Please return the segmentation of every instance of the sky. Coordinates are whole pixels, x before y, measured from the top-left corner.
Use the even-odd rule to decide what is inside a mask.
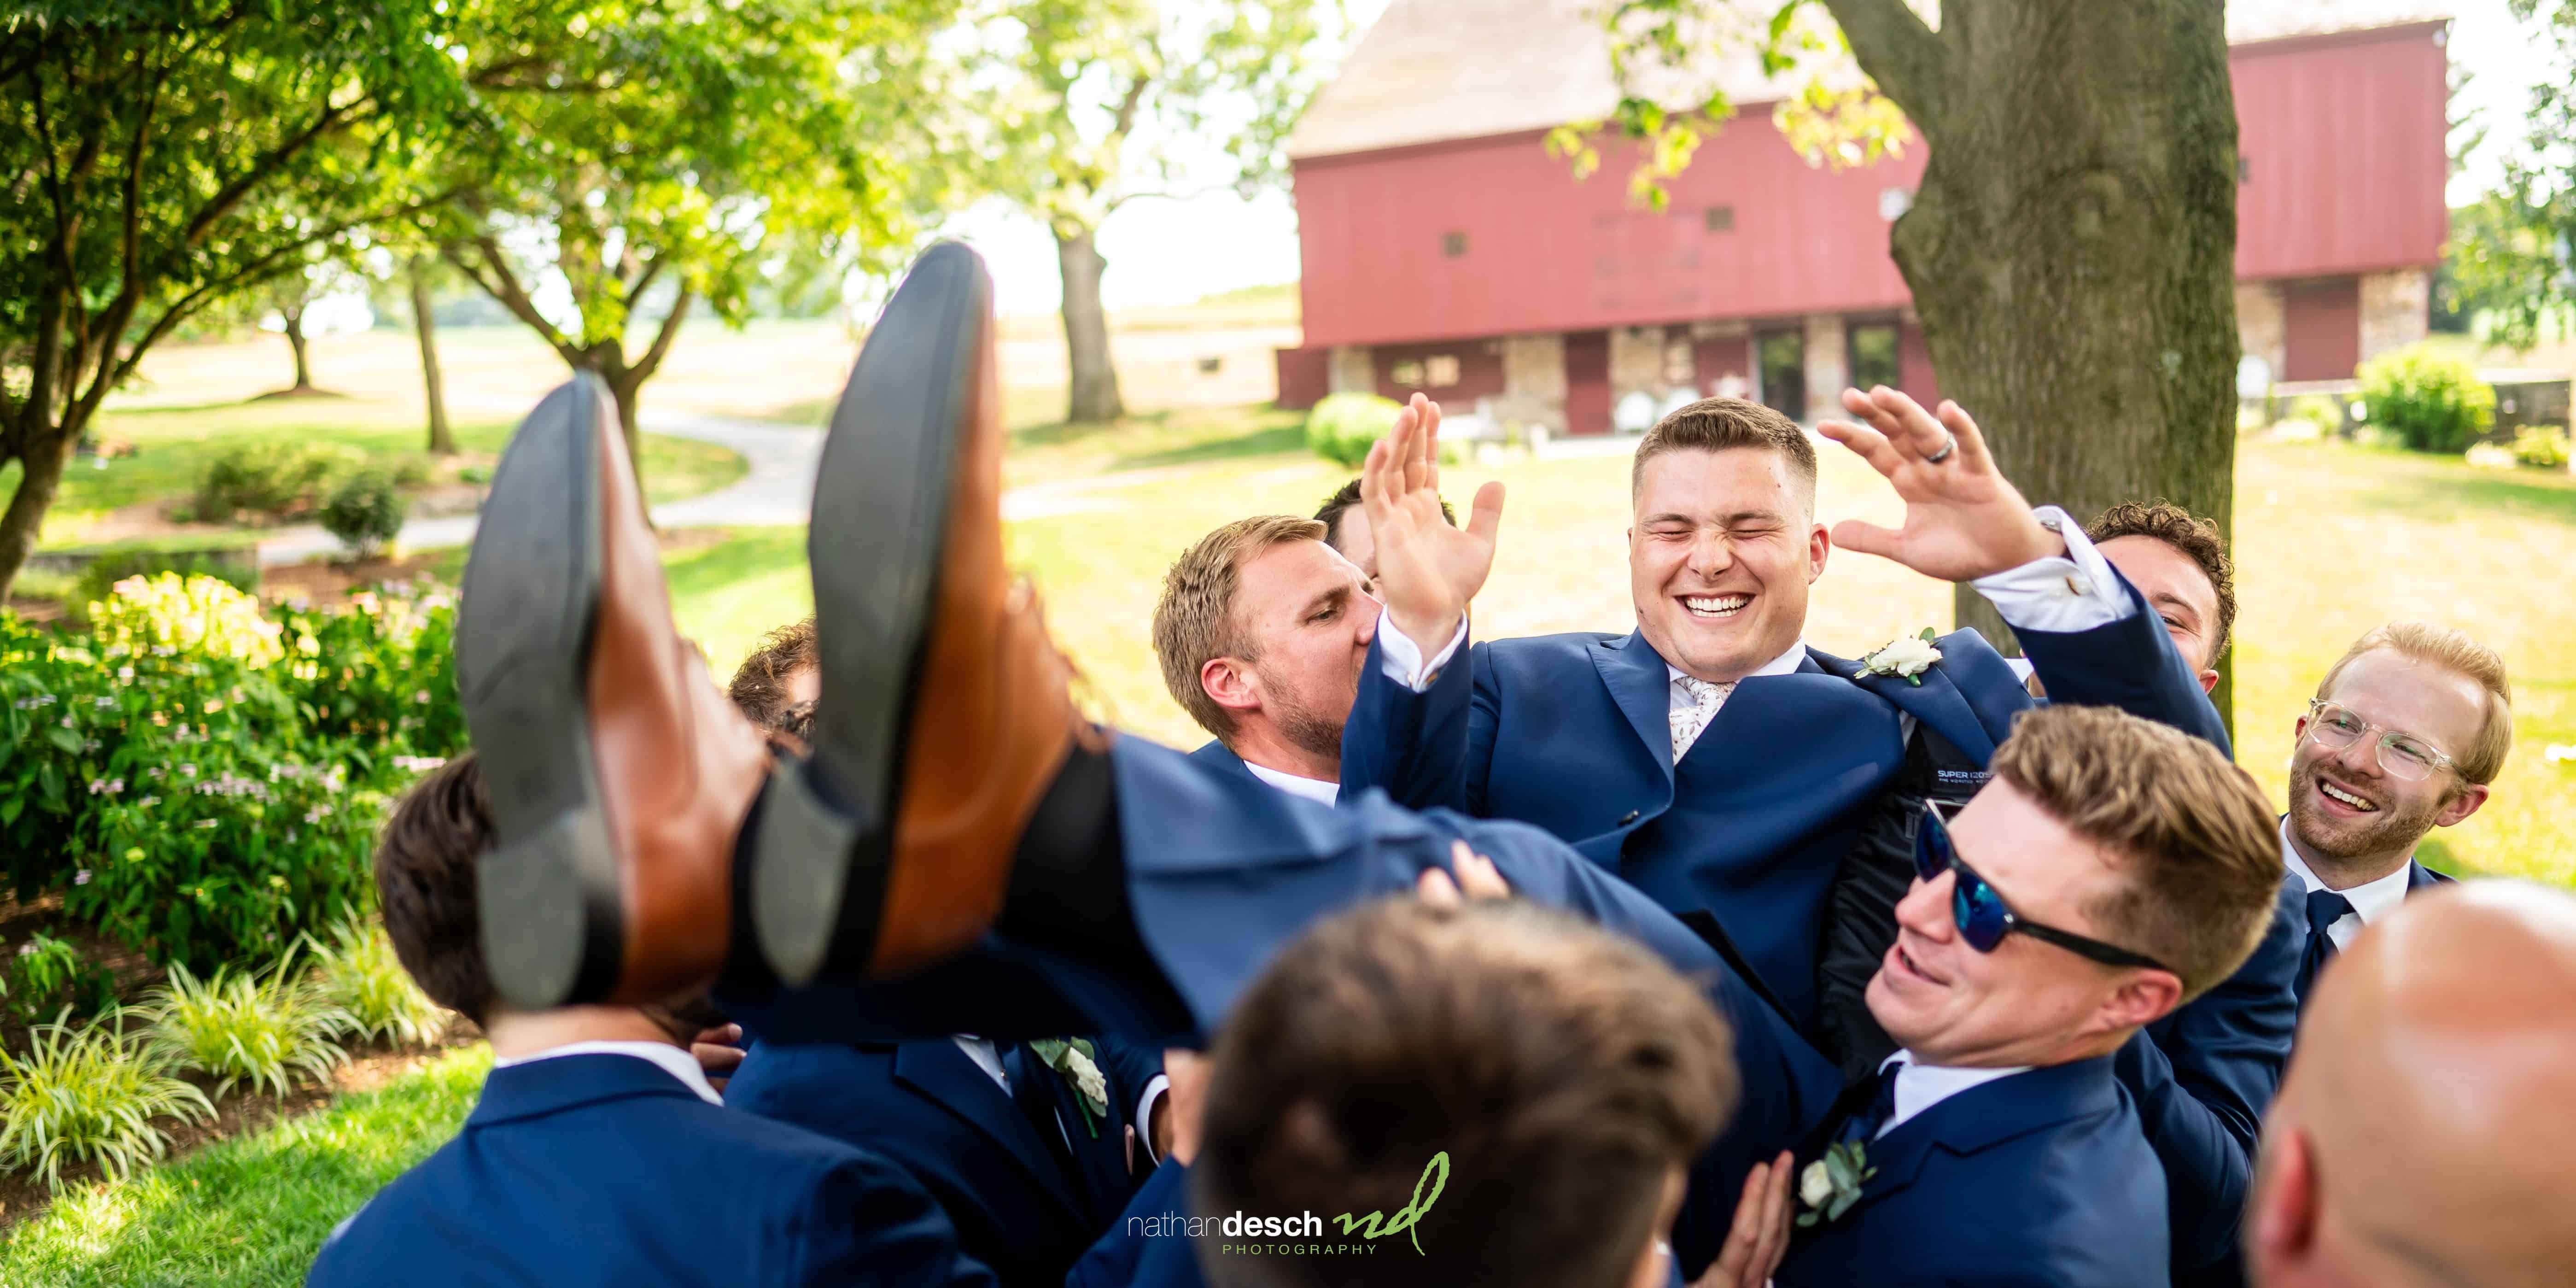
[[[1245,199],[1225,190],[1184,201],[1154,200],[1132,203],[1115,212],[1100,231],[1099,248],[1109,264],[1101,289],[1108,308],[1177,303],[1245,286],[1294,281],[1300,275],[1295,215],[1284,189]],[[2451,204],[2465,204],[2497,183],[2505,154],[2521,144],[2521,123],[2531,84],[2542,69],[2531,53],[2533,42],[2502,0],[2454,0],[2451,62],[2474,72],[2452,107],[2455,116],[2474,111],[2490,126],[2487,138],[2449,188]],[[955,222],[950,230],[974,242],[993,266],[999,310],[1005,313],[1051,313],[1061,303],[1054,243],[1042,225],[1004,203],[986,203]],[[1346,6],[1356,27],[1375,19],[1387,0],[1355,0]]]

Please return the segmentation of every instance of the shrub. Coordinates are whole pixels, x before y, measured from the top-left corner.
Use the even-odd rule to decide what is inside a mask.
[[[74,581],[68,603],[78,609],[81,621],[88,621],[87,607],[110,598],[117,583],[138,577],[152,580],[164,575],[213,578],[247,594],[258,590],[259,571],[255,550],[249,558],[230,558],[208,551],[172,552],[136,550],[103,553],[86,565]]]
[[[0,971],[0,998],[5,998],[9,1011],[23,1022],[31,1022],[46,1014],[67,1010],[88,1013],[106,1009],[113,1002],[113,980],[107,969],[86,957],[70,942],[39,932],[13,950]]]
[[[451,659],[453,610],[445,590],[390,589],[342,612],[291,612],[271,621],[245,596],[207,579],[126,582],[100,607],[97,634],[83,643],[0,612],[0,851],[0,879],[25,899],[59,890],[67,912],[161,964],[184,963],[200,973],[249,956],[270,957],[305,931],[318,933],[368,905],[368,849],[387,800],[419,770],[465,745]]]
[[[2458,454],[2486,432],[2493,422],[2495,398],[2492,388],[2478,379],[2472,366],[2464,360],[2446,357],[2421,344],[2387,353],[2362,364],[2357,372],[2370,423],[2390,431],[2411,450]]]
[[[334,490],[320,515],[321,526],[359,558],[372,556],[399,536],[409,505],[395,478],[379,471],[367,470],[351,475]]]
[[[445,1029],[448,1013],[419,990],[397,957],[382,926],[353,920],[333,928],[331,945],[317,953],[318,972],[328,1000],[348,1016],[346,1034],[360,1039],[420,1044],[435,1040]]]
[[[1317,454],[1346,468],[1355,469],[1363,464],[1371,446],[1391,430],[1402,407],[1395,402],[1374,394],[1347,392],[1327,396],[1313,407],[1306,425],[1307,445]]]
[[[58,1188],[63,1165],[94,1160],[118,1178],[165,1153],[168,1135],[152,1121],[164,1117],[211,1119],[214,1106],[200,1089],[170,1074],[170,1058],[143,1034],[125,1032],[120,1013],[77,1028],[60,1019],[32,1030],[28,1049],[21,1056],[0,1052],[0,1164],[41,1174],[49,1189]]]
[[[312,508],[329,478],[343,463],[346,453],[319,447],[287,448],[242,444],[225,449],[207,463],[193,500],[194,517],[203,522],[229,522],[244,512],[271,518],[286,517]]]
[[[321,986],[297,970],[292,948],[262,975],[225,968],[202,980],[182,965],[173,966],[168,983],[154,991],[144,1005],[153,1018],[155,1040],[181,1065],[218,1078],[217,1095],[244,1081],[282,1096],[296,1081],[320,1081],[348,1058],[333,1037],[349,1028],[349,1014],[332,1004]]]
[[[2515,461],[2520,465],[2534,468],[2564,470],[2570,466],[2571,446],[2568,430],[2560,426],[2526,426],[2517,430],[2511,449]]]
[[[2303,422],[2313,427],[2314,436],[2321,438],[2336,437],[2341,431],[2345,418],[2342,406],[2334,399],[2321,395],[2310,394],[2294,399],[2288,412],[2287,420]]]

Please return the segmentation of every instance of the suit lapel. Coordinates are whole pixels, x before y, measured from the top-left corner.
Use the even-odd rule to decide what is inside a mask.
[[[1623,639],[1603,642],[1589,651],[1593,662],[1613,700],[1651,752],[1669,784],[1673,770],[1671,722],[1671,679],[1667,662],[1642,638],[1642,632],[1633,632]]]
[[[2408,897],[2434,887],[2452,882],[2454,878],[2430,869],[2410,857],[2407,890]]]
[[[1881,697],[1936,731],[1981,766],[1990,760],[1997,743],[1984,722],[1948,672],[1951,647],[1959,632],[1938,642],[1944,647],[1945,659],[1923,674],[1919,686],[1902,677],[1887,675],[1862,675],[1854,681],[1862,688]],[[1811,659],[1845,677],[1861,671],[1861,664],[1811,650]]]
[[[1993,1146],[2118,1104],[2109,1056],[2032,1070],[1960,1091],[1914,1116],[1866,1146],[1864,1163],[1877,1172],[1864,1186],[1857,1208],[1865,1208],[1906,1189],[1916,1181],[1935,1147],[1955,1157],[1968,1157]]]
[[[1084,1207],[1069,1187],[1070,1179],[1035,1133],[1037,1128],[1000,1085],[949,1038],[908,1041],[896,1047],[894,1080],[927,1098],[970,1125],[1005,1150],[1073,1219],[1085,1219]]]

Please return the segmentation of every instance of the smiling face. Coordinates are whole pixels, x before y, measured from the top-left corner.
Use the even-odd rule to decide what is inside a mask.
[[[2418,782],[2388,774],[2379,762],[2378,741],[2392,728],[2447,755],[2458,756],[2468,749],[2485,720],[2486,692],[2470,677],[2389,649],[2375,649],[2348,662],[2322,697],[2374,726],[2348,748],[2330,749],[2312,735],[2313,716],[2299,719],[2287,799],[2291,830],[2303,857],[2337,890],[2387,875],[2403,865],[2426,832],[2462,821],[2484,801],[2488,788],[2463,782],[2455,765],[2438,768]]]
[[[2155,1018],[2172,1000],[2157,1005],[2144,981],[2173,982],[2169,974],[2103,965],[2022,933],[2006,934],[1992,953],[1979,953],[1962,938],[1951,915],[1956,873],[1945,873],[1929,883],[1917,880],[1895,910],[1899,934],[1865,992],[1870,1011],[1890,1036],[1926,1064],[1995,1067],[2060,1063],[2118,1045],[2129,1028]],[[2124,881],[2117,856],[2065,826],[2001,778],[1989,782],[1949,824],[1959,857],[1993,885],[2017,917],[2117,945],[2086,911],[2118,893]]]
[[[2170,543],[2151,536],[2129,535],[2100,542],[2096,548],[2144,597],[2150,609],[2160,616],[2172,641],[2188,665],[2200,676],[2205,693],[2214,686],[2218,677],[2213,667],[2219,614],[2218,594],[2207,573],[2188,555]]]
[[[1719,450],[1679,449],[1658,454],[1639,468],[1629,540],[1632,592],[1643,638],[1668,662],[1693,676],[1718,683],[1736,680],[1787,652],[1801,637],[1811,584],[1822,571],[1831,545],[1824,528],[1813,520],[1813,498],[1780,452],[1754,446]]]
[[[1295,540],[1276,543],[1241,566],[1234,610],[1255,656],[1214,658],[1202,668],[1201,678],[1211,697],[1234,713],[1239,755],[1272,738],[1338,766],[1341,737],[1381,611],[1359,569],[1321,540]],[[1293,773],[1295,766],[1273,765]]]

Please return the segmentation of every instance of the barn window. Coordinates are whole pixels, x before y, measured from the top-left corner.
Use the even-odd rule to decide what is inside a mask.
[[[1452,231],[1443,234],[1442,243],[1444,255],[1452,258],[1464,256],[1467,252],[1468,244],[1467,235],[1462,231]]]
[[[1695,387],[1696,373],[1692,345],[1686,340],[1670,342],[1664,348],[1662,362],[1662,377],[1667,386]]]
[[[1881,385],[1896,387],[1901,383],[1898,327],[1893,323],[1867,323],[1850,326],[1848,336],[1852,382],[1857,388],[1868,389]]]
[[[1454,387],[1460,383],[1460,361],[1455,355],[1439,355],[1427,358],[1423,364],[1423,382],[1426,387],[1433,388]]]
[[[1713,233],[1726,233],[1734,230],[1735,213],[1731,204],[1707,207],[1704,213],[1704,230]]]
[[[1390,370],[1390,378],[1396,386],[1408,388],[1424,388],[1424,364],[1418,360],[1402,360],[1393,364]]]

